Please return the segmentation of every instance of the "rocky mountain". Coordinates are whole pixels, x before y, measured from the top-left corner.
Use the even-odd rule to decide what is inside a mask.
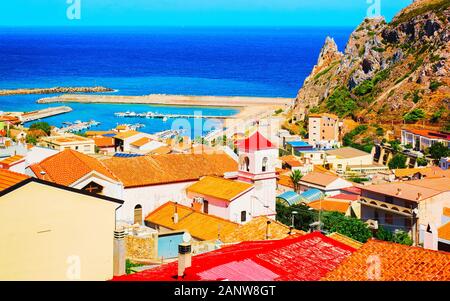
[[[361,122],[400,123],[404,121],[410,123],[417,122],[444,125],[448,123],[450,104],[450,0],[418,0],[397,14],[389,24],[382,18],[367,18],[353,31],[343,53],[339,52],[337,45],[332,38],[327,38],[321,51],[316,65],[298,93],[295,106],[292,113],[299,119],[303,119],[308,113],[325,111],[334,112],[342,117],[350,117]]]

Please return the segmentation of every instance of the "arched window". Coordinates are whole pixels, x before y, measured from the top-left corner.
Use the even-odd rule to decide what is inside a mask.
[[[264,157],[262,161],[262,172],[266,172],[267,171],[268,163],[268,158],[266,157]]]
[[[135,206],[134,211],[134,224],[136,224],[136,223],[141,225],[142,223],[142,206],[139,204]]]
[[[248,157],[244,157],[242,161],[241,162],[241,169],[247,171],[247,173],[250,169],[249,168],[250,162]]]

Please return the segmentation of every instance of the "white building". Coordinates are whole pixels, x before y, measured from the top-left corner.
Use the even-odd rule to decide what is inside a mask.
[[[239,159],[239,167],[238,180],[246,182],[255,186],[255,190],[253,194],[255,201],[253,202],[262,205],[265,209],[266,215],[275,218],[276,212],[276,201],[277,177],[275,167],[277,163],[279,152],[276,146],[257,131],[248,138],[241,140],[237,143]]]
[[[334,146],[339,145],[339,117],[333,114],[324,113],[322,114],[310,114],[308,117],[308,138],[309,144],[317,148],[330,148]]]
[[[443,159],[442,157],[439,163],[439,167],[444,170],[446,170],[450,169],[450,157],[444,157]]]
[[[186,188],[204,176],[222,176],[228,172],[237,172],[237,162],[224,153],[208,154],[176,154],[145,156],[124,158],[116,157],[106,159],[101,161],[89,156],[71,150],[67,150],[31,166],[30,169],[35,177],[67,186],[124,200],[123,206],[118,210],[117,219],[130,224],[141,223],[144,217],[155,209],[169,201],[173,201],[190,206],[191,202],[186,196]]]
[[[305,191],[311,188],[315,188],[319,190],[323,193],[328,196],[333,196],[341,193],[341,190],[345,188],[353,187],[352,183],[339,177],[335,175],[325,173],[317,172],[311,172],[301,178],[300,183],[299,181],[301,191]]]

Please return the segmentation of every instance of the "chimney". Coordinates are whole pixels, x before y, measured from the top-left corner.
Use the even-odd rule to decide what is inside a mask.
[[[271,236],[270,227],[271,221],[267,221],[266,232],[266,240],[270,238]]]
[[[177,203],[175,203],[175,207],[173,208],[175,208],[174,213],[172,219],[173,219],[173,223],[176,224],[178,223],[179,219],[179,217],[177,211]]]
[[[192,262],[191,255],[191,244],[188,242],[182,242],[178,247],[179,254],[178,255],[178,277],[184,277],[186,268],[190,267]]]
[[[401,195],[402,191],[399,187],[397,190],[397,191],[396,195],[399,196]]]
[[[113,275],[116,276],[120,276],[125,274],[126,272],[125,243],[124,239],[125,235],[125,232],[123,228],[119,228],[121,229],[116,229],[114,232],[114,238],[113,261]]]
[[[292,235],[293,229],[295,229],[291,226],[290,225],[288,235]]]

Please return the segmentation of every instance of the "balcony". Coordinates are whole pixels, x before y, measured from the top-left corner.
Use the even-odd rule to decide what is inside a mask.
[[[361,197],[359,201],[360,204],[366,206],[381,210],[392,213],[394,214],[412,218],[413,216],[413,209],[393,204],[388,203],[381,201],[365,197]]]

